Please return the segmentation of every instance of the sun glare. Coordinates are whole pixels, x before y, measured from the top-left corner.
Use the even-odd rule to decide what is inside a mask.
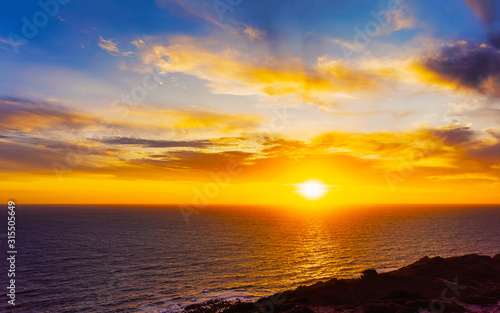
[[[307,181],[296,185],[297,191],[298,194],[305,198],[309,200],[317,200],[321,198],[327,193],[328,193],[328,186],[323,184],[322,182],[315,180],[309,180]]]

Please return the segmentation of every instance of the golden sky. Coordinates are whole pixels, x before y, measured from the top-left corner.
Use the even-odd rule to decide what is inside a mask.
[[[23,203],[181,204],[197,208],[220,204],[263,204],[309,206],[331,206],[354,203],[498,203],[500,182],[500,51],[492,37],[494,24],[481,1],[462,1],[453,15],[426,17],[419,4],[402,1],[386,17],[390,20],[371,36],[367,27],[381,22],[371,13],[387,9],[387,1],[361,2],[345,17],[341,11],[325,11],[323,7],[331,5],[320,1],[302,18],[300,4],[269,6],[266,15],[258,15],[250,3],[229,11],[213,11],[211,16],[190,1],[156,1],[157,7],[142,12],[153,17],[164,11],[182,22],[147,28],[117,30],[121,22],[110,28],[66,23],[88,31],[78,44],[78,53],[35,41],[18,47],[21,52],[8,54],[0,63],[9,74],[0,90],[0,201]],[[309,180],[319,180],[328,192],[318,200],[309,200],[297,192],[297,185]],[[468,28],[456,24],[466,18]],[[361,45],[359,31],[368,39]],[[50,51],[60,57],[48,57]]]

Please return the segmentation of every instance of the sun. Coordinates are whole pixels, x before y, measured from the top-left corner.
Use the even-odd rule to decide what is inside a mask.
[[[321,198],[327,193],[328,193],[328,186],[323,184],[321,181],[315,180],[309,180],[299,184],[294,185],[296,186],[296,192],[303,197],[309,200],[317,200]]]

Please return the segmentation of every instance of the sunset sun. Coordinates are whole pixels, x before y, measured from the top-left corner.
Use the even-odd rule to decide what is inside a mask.
[[[297,193],[303,197],[309,200],[317,200],[321,198],[327,193],[328,193],[328,186],[317,180],[309,180],[302,183],[296,185]]]

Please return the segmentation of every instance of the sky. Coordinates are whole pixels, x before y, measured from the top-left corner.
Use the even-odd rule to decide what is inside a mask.
[[[126,204],[180,204],[190,209],[222,204],[256,204],[322,206],[357,203],[500,203],[500,20],[500,1],[492,0],[278,0],[162,0],[124,1],[42,0],[5,3],[0,18],[0,201],[14,200],[20,203],[67,204],[107,203]],[[301,196],[298,186],[307,180],[319,181],[328,192],[323,198],[314,201]]]

